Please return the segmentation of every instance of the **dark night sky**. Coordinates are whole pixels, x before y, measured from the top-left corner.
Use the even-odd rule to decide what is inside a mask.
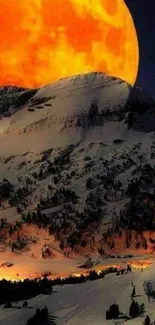
[[[141,87],[155,97],[155,0],[125,0],[125,1],[129,8],[133,18],[137,32],[139,41],[140,59],[139,71],[136,84]]]

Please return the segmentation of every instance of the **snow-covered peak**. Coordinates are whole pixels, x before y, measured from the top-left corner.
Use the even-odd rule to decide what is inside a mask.
[[[25,144],[26,150],[42,150],[49,147],[63,147],[69,144],[76,143],[87,139],[87,142],[100,142],[103,138],[107,141],[112,141],[110,139],[128,136],[128,127],[141,131],[151,132],[155,130],[154,123],[154,118],[151,114],[154,112],[154,100],[138,88],[133,87],[123,80],[107,75],[101,72],[92,72],[85,74],[77,75],[61,79],[43,87],[38,90],[29,91],[24,93],[20,92],[25,97],[19,97],[15,100],[22,109],[16,113],[15,109],[14,115],[10,117],[9,128],[7,124],[0,125],[0,131],[5,133],[5,141],[3,138],[3,146],[8,142],[14,149],[14,142],[22,150],[21,144],[22,138]],[[136,116],[126,116],[129,111],[136,113]],[[12,96],[10,102],[12,106]],[[7,140],[8,136],[10,136],[10,140]],[[6,94],[6,100],[8,99]]]
[[[65,83],[66,85],[70,84],[74,84],[83,83],[88,84],[96,82],[105,83],[112,83],[113,81],[118,82],[124,82],[120,79],[119,79],[116,77],[108,75],[105,73],[98,71],[93,71],[95,72],[91,72],[83,74],[79,74],[59,79],[57,82],[52,82],[55,84],[63,84]]]
[[[70,77],[62,78],[57,81],[45,86],[41,88],[37,95],[38,96],[46,95],[51,93],[51,91],[56,91],[62,90],[67,91],[67,89],[72,90],[77,90],[79,87],[81,91],[85,89],[91,89],[95,87],[104,87],[102,88],[109,86],[109,87],[115,84],[126,84],[130,87],[126,82],[122,80],[112,76],[110,76],[104,73],[100,72],[89,72],[91,73],[81,74],[75,75]]]

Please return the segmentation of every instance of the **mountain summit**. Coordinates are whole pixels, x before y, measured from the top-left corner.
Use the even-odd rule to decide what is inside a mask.
[[[154,100],[146,94],[140,89],[131,86],[126,82],[99,72],[94,72],[65,78],[49,85],[47,85],[38,90],[32,90],[14,87],[4,87],[0,89],[0,105],[1,109],[0,136],[1,153],[6,152],[6,148],[13,153],[28,151],[33,151],[37,152],[52,147],[64,147],[69,144],[76,143],[83,141],[97,142],[104,138],[104,141],[112,141],[114,137],[128,137],[129,133],[128,128],[128,124],[134,129],[147,132],[154,131],[154,106]]]

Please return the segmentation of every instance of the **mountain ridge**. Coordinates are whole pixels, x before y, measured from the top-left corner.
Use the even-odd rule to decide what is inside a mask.
[[[59,261],[64,269],[70,265],[70,269],[75,268],[76,261],[81,261],[86,254],[97,260],[113,256],[128,254],[137,255],[143,252],[148,254],[152,251],[155,238],[155,210],[154,206],[155,162],[155,101],[141,90],[132,87],[125,82],[100,73],[93,73],[64,79],[40,89],[15,111],[12,116],[3,118],[0,123],[0,196],[2,203],[0,210],[0,218],[4,219],[0,225],[1,233],[4,243],[4,254],[0,253],[5,260],[7,256],[22,264],[22,258],[27,256],[31,267],[34,267],[33,255],[43,269],[49,265],[52,270]],[[15,257],[15,251],[21,252],[21,257]],[[68,253],[70,258],[64,267]],[[75,258],[73,267],[72,260],[73,256]]]
[[[87,133],[96,127],[96,135],[98,131],[103,133],[105,121],[111,121],[120,123],[120,127],[126,132],[126,125],[121,121],[125,121],[133,103],[139,101],[140,105],[144,107],[143,103],[147,103],[147,115],[149,111],[148,106],[154,107],[154,100],[142,91],[131,86],[124,81],[104,74],[100,72],[96,72],[62,79],[54,83],[45,86],[38,90],[29,90],[23,93],[25,99],[28,95],[28,100],[19,106],[14,108],[13,115],[4,118],[0,123],[0,138],[1,148],[6,148],[6,141],[10,146],[10,151],[13,146],[11,138],[7,139],[12,132],[17,144],[19,143],[17,151],[24,150],[20,145],[20,140],[25,141],[26,151],[31,151],[35,150],[35,146],[31,147],[31,140],[35,132],[45,132],[45,138],[46,148],[53,146],[65,146],[72,143],[78,142],[87,137]],[[153,128],[152,117],[149,117],[151,120],[149,125],[144,125],[144,128]],[[41,150],[41,139],[38,144],[38,150]],[[137,123],[133,128],[138,128]],[[11,103],[11,110],[13,105]],[[139,125],[142,124],[140,120]]]

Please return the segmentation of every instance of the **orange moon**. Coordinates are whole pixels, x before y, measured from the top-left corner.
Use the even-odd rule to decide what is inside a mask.
[[[135,82],[137,75],[139,60],[139,53],[137,36],[133,20],[129,11],[123,0],[0,0],[0,85],[14,85],[26,87],[38,87],[64,77],[70,76],[75,74],[99,71],[121,78],[131,84]]]

